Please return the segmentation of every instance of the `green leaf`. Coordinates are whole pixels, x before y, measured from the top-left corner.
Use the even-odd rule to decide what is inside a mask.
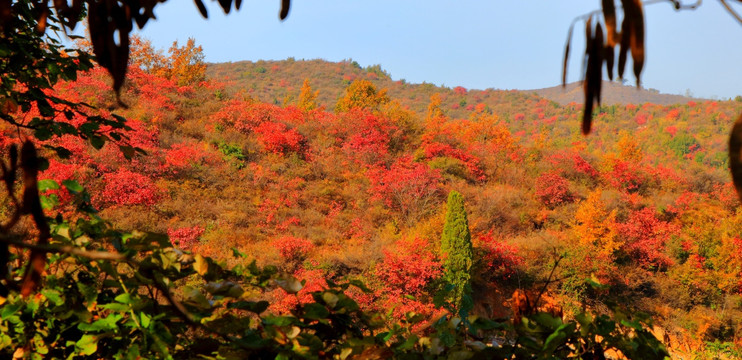
[[[568,338],[571,332],[573,332],[576,325],[575,323],[568,323],[560,326],[551,334],[547,338],[544,344],[543,350],[545,355],[552,355],[555,350]]]
[[[0,311],[0,318],[5,319],[6,319],[17,312],[18,310],[22,308],[23,304],[20,303],[5,305],[2,307],[2,311]]]
[[[130,304],[132,301],[130,294],[126,293],[124,293],[115,297],[115,301],[125,304]]]
[[[40,198],[41,205],[43,209],[48,210],[53,208],[59,204],[58,196],[55,194],[54,194],[47,195],[41,195]]]
[[[67,190],[74,194],[77,193],[81,193],[84,189],[77,181],[73,180],[65,180],[61,183],[67,188]]]
[[[100,149],[105,145],[105,140],[103,137],[96,135],[91,135],[89,139],[91,144],[94,148],[99,150]]]
[[[303,308],[304,317],[308,319],[318,320],[327,318],[329,316],[329,312],[327,308],[321,304],[315,303],[308,303]]]
[[[275,279],[276,284],[288,293],[293,294],[298,293],[303,287],[302,283],[299,280],[292,276],[288,276],[281,279]]]
[[[105,309],[113,311],[122,312],[128,311],[129,310],[129,306],[119,303],[111,303],[107,304],[101,305],[98,307]]]
[[[147,313],[142,312],[139,314],[140,318],[140,322],[143,328],[148,328],[151,322],[151,317],[146,314]]]
[[[205,275],[208,271],[209,267],[208,261],[202,256],[200,254],[196,254],[194,257],[195,263],[194,261],[193,267],[196,272],[201,276]]]
[[[127,160],[131,160],[134,156],[135,154],[135,150],[133,147],[125,145],[119,145],[119,148],[122,153]]]
[[[43,141],[50,139],[53,135],[53,133],[46,127],[40,127],[42,128],[38,128],[34,131],[34,135],[38,140]]]
[[[52,302],[56,305],[60,305],[64,304],[64,299],[59,291],[52,289],[42,289],[41,294],[45,296],[48,300]]]
[[[49,164],[48,160],[44,157],[39,157],[38,160],[38,170],[40,171],[44,171],[48,169],[49,168]]]
[[[89,335],[83,335],[80,340],[75,343],[75,347],[77,348],[80,355],[93,355],[97,350],[97,344],[98,340],[97,336]]]
[[[259,314],[265,311],[269,307],[270,303],[267,301],[260,301],[256,302],[250,301],[237,301],[228,305],[228,308],[233,308],[250,311]]]
[[[42,192],[49,190],[55,190],[60,188],[59,184],[55,181],[51,179],[45,179],[43,180],[39,180],[38,183],[38,189],[41,193]]]

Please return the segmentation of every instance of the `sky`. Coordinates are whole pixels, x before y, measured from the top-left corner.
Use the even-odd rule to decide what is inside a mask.
[[[329,0],[293,1],[287,20],[279,21],[280,0],[246,0],[239,11],[225,15],[216,2],[204,1],[209,9],[209,20],[203,19],[191,0],[171,0],[155,9],[157,20],[149,22],[139,34],[152,41],[154,47],[166,49],[176,40],[182,45],[192,36],[203,47],[206,62],[234,62],[243,60],[322,59],[333,61],[353,59],[363,66],[379,64],[397,80],[402,79],[414,83],[425,82],[452,87],[461,86],[471,89],[535,89],[554,86],[561,82],[561,67],[569,25],[575,17],[600,8],[599,0],[403,0]],[[691,94],[698,97],[727,99],[742,94],[742,26],[727,13],[717,1],[710,0],[695,10],[674,11],[669,2],[649,5],[645,8],[647,27],[647,59],[642,78],[642,86],[672,94]],[[584,47],[584,23],[578,23],[574,33],[568,82],[580,80],[580,60]],[[627,78],[632,85],[635,81],[628,65]]]

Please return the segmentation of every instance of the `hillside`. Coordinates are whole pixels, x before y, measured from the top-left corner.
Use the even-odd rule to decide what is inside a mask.
[[[493,110],[504,105],[511,106],[520,99],[526,99],[534,94],[563,105],[573,102],[578,104],[584,101],[580,83],[571,83],[564,89],[560,86],[542,89],[528,90],[471,90],[460,87],[448,88],[425,83],[421,84],[410,84],[402,80],[395,81],[378,65],[363,68],[354,61],[332,62],[321,60],[296,60],[291,59],[279,61],[261,61],[255,62],[245,61],[230,63],[208,64],[207,75],[211,78],[227,82],[227,88],[232,91],[244,91],[262,101],[277,104],[289,103],[297,98],[304,79],[309,79],[314,89],[320,91],[318,102],[331,110],[344,90],[355,79],[365,79],[371,81],[378,87],[387,89],[390,96],[419,114],[424,113],[428,99],[434,93],[440,94],[443,107],[451,117],[464,117],[479,103],[484,103]],[[661,94],[652,90],[648,90],[606,81],[604,84],[603,105],[651,103],[661,105],[684,104],[690,101],[705,101],[677,95]]]
[[[690,101],[677,105],[635,104],[603,106],[595,113],[595,131],[585,138],[580,132],[581,105],[562,105],[530,93],[513,91],[452,89],[393,81],[377,67],[362,69],[352,63],[329,63],[316,60],[222,64],[210,65],[204,82],[191,71],[150,71],[135,64],[122,91],[130,143],[147,153],[129,160],[111,143],[98,151],[78,137],[62,136],[40,141],[48,150],[61,146],[76,150],[65,160],[46,150],[50,165],[39,177],[59,183],[75,179],[89,191],[88,202],[119,228],[167,234],[176,248],[246,266],[253,260],[260,266],[270,265],[303,281],[294,295],[278,285],[261,294],[244,294],[251,301],[268,301],[260,311],[275,314],[274,325],[286,319],[280,317],[314,301],[311,293],[348,279],[368,284],[368,292],[347,292],[361,308],[387,313],[392,318],[431,323],[441,311],[435,299],[442,287],[448,256],[441,251],[448,193],[461,193],[472,244],[469,259],[474,315],[520,319],[510,306],[515,290],[532,294],[548,282],[543,300],[565,319],[574,320],[580,309],[631,318],[624,323],[641,328],[643,312],[654,318],[655,334],[674,350],[702,358],[739,349],[742,330],[742,214],[728,178],[726,136],[736,115],[742,112],[742,102]],[[59,97],[85,100],[103,117],[116,103],[104,69],[96,69],[55,89]],[[48,215],[71,214],[80,204],[77,190],[57,186],[46,189]],[[223,294],[205,295],[184,282],[193,309],[224,303]],[[7,126],[0,129],[0,144],[18,143],[18,128]],[[217,266],[200,261],[201,273]],[[305,78],[311,85],[300,95]],[[420,325],[415,334],[431,331]],[[243,301],[240,309],[256,309]]]
[[[661,105],[686,104],[690,101],[700,102],[706,99],[701,99],[677,95],[659,93],[658,91],[650,89],[638,88],[634,86],[624,85],[618,82],[603,81],[602,88],[602,105],[627,104],[634,104],[651,103]],[[575,82],[566,85],[565,87],[557,86],[547,88],[530,90],[530,91],[562,105],[566,105],[570,103],[579,103],[584,102],[584,96],[581,82]]]

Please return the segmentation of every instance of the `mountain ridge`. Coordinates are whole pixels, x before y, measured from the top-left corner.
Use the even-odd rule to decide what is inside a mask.
[[[402,104],[419,113],[426,111],[426,106],[431,95],[438,93],[443,97],[442,103],[451,117],[464,117],[472,109],[466,109],[482,102],[491,107],[497,105],[486,102],[487,95],[491,93],[516,93],[528,97],[534,94],[561,105],[584,102],[580,81],[571,83],[563,89],[561,85],[545,88],[524,90],[514,89],[510,90],[490,88],[482,90],[478,89],[467,89],[461,86],[449,87],[426,83],[409,83],[403,79],[395,80],[379,65],[375,65],[363,67],[352,59],[336,62],[319,59],[307,60],[297,60],[291,58],[284,60],[274,60],[244,61],[221,63],[208,63],[207,74],[210,78],[225,80],[230,84],[229,91],[244,91],[262,101],[276,104],[287,103],[297,98],[304,80],[309,79],[313,89],[320,90],[318,102],[328,108],[332,108],[345,89],[355,79],[367,79],[380,88],[386,88],[391,98],[399,99]],[[700,102],[707,100],[677,95],[660,93],[653,89],[640,89],[615,82],[603,81],[603,105],[652,103],[662,105],[686,104],[690,101]]]

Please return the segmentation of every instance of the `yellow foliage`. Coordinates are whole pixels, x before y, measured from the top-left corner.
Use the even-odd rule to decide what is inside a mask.
[[[365,109],[374,111],[378,109],[380,105],[386,104],[389,100],[386,89],[378,90],[376,88],[370,81],[361,79],[362,80],[356,80],[349,85],[344,96],[338,101],[335,110],[337,112],[346,112],[352,109]]]
[[[318,106],[316,100],[319,94],[319,90],[313,92],[309,82],[309,79],[305,79],[299,96],[298,104],[298,108],[307,111],[315,110]]]
[[[588,198],[580,203],[575,215],[575,223],[573,227],[574,232],[580,244],[582,245],[595,247],[599,254],[611,256],[620,246],[615,228],[615,219],[616,215],[615,211],[608,212],[605,208],[605,205],[601,199],[602,192],[599,189],[589,194]]]
[[[635,138],[628,133],[622,130],[621,135],[619,140],[616,145],[617,150],[619,159],[623,160],[628,161],[640,162],[643,158],[643,152]]]
[[[445,118],[445,114],[441,108],[441,97],[439,93],[436,93],[430,96],[430,102],[428,106],[425,121],[426,124],[431,124],[437,119],[441,119]]]
[[[205,79],[206,66],[203,60],[204,58],[202,46],[195,46],[195,39],[189,38],[185,46],[179,48],[176,40],[169,50],[170,56],[168,60],[167,77],[175,81],[180,85],[188,85],[197,83]]]

